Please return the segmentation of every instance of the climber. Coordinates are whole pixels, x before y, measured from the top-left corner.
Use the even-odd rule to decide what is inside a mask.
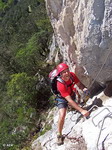
[[[61,77],[61,80],[57,80],[57,91],[58,89],[59,93],[61,93],[56,96],[57,106],[59,110],[58,128],[57,139],[57,144],[59,145],[63,144],[63,138],[62,131],[64,123],[65,118],[68,105],[68,104],[74,108],[76,110],[80,112],[83,116],[87,117],[89,114],[90,113],[86,110],[82,108],[74,101],[75,97],[75,93],[76,89],[74,87],[75,83],[82,91],[87,91],[87,89],[80,81],[74,73],[69,71],[69,69],[68,65],[64,63],[60,63],[56,68],[57,69],[57,73],[59,77],[60,79]],[[64,84],[60,81],[63,80],[64,82]],[[73,81],[72,79],[73,77]]]

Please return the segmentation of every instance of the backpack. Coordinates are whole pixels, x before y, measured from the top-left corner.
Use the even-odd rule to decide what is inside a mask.
[[[72,75],[70,77],[72,81],[72,83],[71,84],[67,86],[65,82],[65,81],[60,78],[60,75],[57,74],[57,69],[52,70],[49,74],[50,84],[51,88],[51,92],[56,95],[60,95],[59,91],[57,89],[57,81],[61,82],[61,83],[65,84],[66,88],[69,86],[70,86],[74,83],[74,79]]]

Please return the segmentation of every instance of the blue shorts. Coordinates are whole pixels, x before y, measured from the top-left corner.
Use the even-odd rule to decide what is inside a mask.
[[[57,109],[66,108],[68,107],[68,103],[66,99],[62,97],[58,97],[58,95],[55,100],[56,102],[56,106],[59,108]],[[73,97],[72,95],[72,98],[75,102],[76,95],[75,97],[75,93]]]

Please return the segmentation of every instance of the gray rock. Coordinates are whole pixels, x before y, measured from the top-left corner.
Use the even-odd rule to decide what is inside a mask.
[[[112,49],[111,51],[112,43],[112,1],[110,0],[91,0],[93,1],[85,0],[87,1],[80,0],[82,1],[74,0],[56,0],[58,1],[52,0],[45,0],[46,2],[46,7],[54,30],[55,36],[57,42],[62,56],[64,61],[68,63],[73,71],[76,72],[79,77],[85,85],[89,87],[94,79],[97,83],[104,84],[108,81],[112,80]],[[75,64],[75,69],[73,69],[73,64]]]

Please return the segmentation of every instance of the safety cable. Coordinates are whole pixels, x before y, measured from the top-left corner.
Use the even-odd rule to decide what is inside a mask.
[[[106,58],[105,58],[104,62],[101,67],[99,71],[96,75],[94,79],[90,85],[89,85],[88,89],[92,86],[95,81],[101,72],[104,66],[105,65],[108,58],[112,50],[112,48],[110,48],[111,46],[111,42],[109,47],[110,49],[110,50],[107,54]]]
[[[64,137],[65,139],[65,137],[70,140],[70,141],[74,143],[77,142],[80,144],[81,140],[82,140],[82,136],[78,137],[79,138],[74,137],[70,137],[68,136],[72,131],[74,127],[73,125],[68,133],[63,135]],[[48,150],[47,146],[45,146],[49,143],[49,147],[53,147],[50,145],[51,143],[50,142],[55,138],[50,137],[52,138],[50,138],[44,143],[43,147],[47,148],[45,149]],[[75,111],[76,112],[72,112],[72,117],[74,114],[78,114],[79,115],[77,119],[76,118],[76,124],[75,125],[80,121],[81,117],[83,117],[79,112]],[[97,105],[93,105],[88,111],[92,112],[91,111],[95,108],[99,108],[98,107]],[[75,120],[72,120],[72,118],[70,118],[74,123]],[[85,117],[83,118],[87,119],[89,118]],[[49,150],[51,150],[50,148]]]
[[[93,109],[98,108],[98,106],[97,105],[93,105],[88,111],[90,113],[91,113]],[[77,118],[76,123],[76,124],[80,121],[83,116],[81,113],[80,116]],[[89,119],[90,115],[89,113],[89,116],[88,116],[84,118]]]
[[[50,150],[52,149],[48,149],[46,145],[49,143],[49,145],[51,144],[48,142],[50,142],[54,139],[52,137],[51,139],[49,138],[50,139],[46,141],[43,146],[44,148],[45,146],[46,150]],[[50,145],[49,148],[50,147],[51,147]]]
[[[108,52],[103,64],[102,65],[99,71],[96,75],[94,79],[91,84],[86,88],[90,89],[92,87],[93,83],[94,83],[101,72],[104,66],[105,65],[108,58],[112,50],[112,48],[110,48],[111,45],[111,42],[109,48],[111,49],[108,51],[110,52]],[[86,93],[84,93],[84,95],[83,99],[87,99],[85,98],[90,95],[86,95]]]
[[[68,133],[63,135],[63,137],[68,139],[72,142],[75,143],[76,142],[80,143],[81,141],[82,136],[78,137],[79,138],[74,137],[70,137],[68,136],[72,131],[74,127],[73,125]],[[50,149],[48,149],[46,145],[49,144],[49,146],[51,149],[52,146],[50,142],[55,138],[50,137],[44,144],[43,147],[47,148],[45,149],[48,150],[52,150]],[[78,113],[80,116],[80,113],[76,111],[74,112],[72,112],[72,117],[73,115]],[[73,122],[75,121],[71,119]]]
[[[101,127],[98,138],[97,143],[97,150],[99,150],[98,145],[101,134],[104,123],[105,119],[107,118],[111,118],[112,120],[112,113],[110,113],[106,115],[103,119]],[[103,142],[103,144],[104,144],[104,143]]]
[[[89,85],[88,90],[93,84],[101,72],[105,64],[106,64],[106,62],[111,52],[112,49],[111,48],[110,49],[109,53],[107,54],[107,57],[105,59],[104,63],[102,65],[99,71],[90,85]],[[47,143],[54,139],[49,139],[43,146],[45,146]],[[109,116],[108,115],[105,117],[102,124],[103,124],[106,117],[111,117]],[[72,131],[73,127],[71,128],[71,131],[69,132],[68,134],[65,135],[68,136],[68,134],[70,134],[70,132]],[[99,138],[100,138],[101,131],[100,131]],[[97,146],[98,146],[99,139],[98,139]],[[97,106],[94,106],[91,109],[92,109]],[[75,140],[77,141],[76,137]],[[79,116],[79,119],[81,116]],[[46,149],[47,149],[47,146]],[[103,125],[102,125],[103,126]],[[101,128],[102,129],[102,128]]]

